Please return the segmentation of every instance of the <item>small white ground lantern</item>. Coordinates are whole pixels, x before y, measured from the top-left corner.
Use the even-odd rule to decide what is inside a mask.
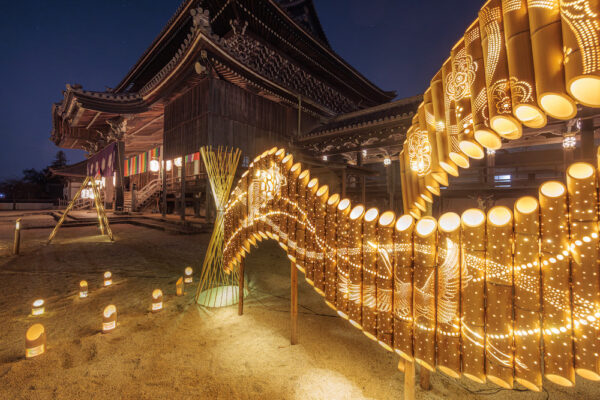
[[[112,274],[110,271],[106,271],[104,274],[104,286],[110,286],[112,283]]]
[[[41,324],[34,324],[27,330],[26,335],[26,358],[31,358],[35,357],[44,353],[46,349],[46,335],[44,326]]]
[[[117,309],[115,305],[108,305],[104,310],[103,315],[103,319],[102,332],[107,333],[115,329],[117,320]]]
[[[189,284],[193,282],[193,269],[189,266],[185,268],[185,276],[184,283]]]
[[[88,285],[87,281],[83,280],[81,281],[80,282],[80,286],[79,297],[82,298],[86,298],[88,295]]]
[[[38,299],[34,301],[32,305],[32,313],[30,313],[34,316],[41,315],[44,313],[45,309],[44,304],[44,300],[42,299]]]
[[[181,277],[177,280],[176,285],[176,295],[179,296],[183,296],[184,292],[184,288],[183,277]]]
[[[157,312],[163,309],[163,294],[161,290],[159,289],[155,289],[152,294],[152,312]]]

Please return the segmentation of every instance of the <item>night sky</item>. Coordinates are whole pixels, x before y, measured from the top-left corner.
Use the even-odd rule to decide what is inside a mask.
[[[41,169],[49,164],[59,149],[49,140],[51,128],[51,105],[60,100],[66,83],[80,83],[87,90],[104,90],[117,84],[160,31],[179,5],[180,0],[139,1],[58,1],[41,0],[24,2],[4,1],[0,18],[0,42],[2,91],[0,108],[2,144],[0,150],[0,178],[20,178],[22,169],[31,168]],[[422,93],[449,53],[452,46],[475,18],[484,0],[434,1],[402,0],[313,0],[324,30],[333,49],[359,71],[384,90],[395,90],[400,98]],[[70,163],[83,159],[83,151],[66,151]]]

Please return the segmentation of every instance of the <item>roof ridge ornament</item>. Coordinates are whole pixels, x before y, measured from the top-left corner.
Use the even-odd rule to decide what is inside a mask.
[[[210,22],[209,10],[205,10],[200,6],[190,10],[190,13],[192,17],[193,26],[192,31],[200,30],[207,33],[212,33]]]

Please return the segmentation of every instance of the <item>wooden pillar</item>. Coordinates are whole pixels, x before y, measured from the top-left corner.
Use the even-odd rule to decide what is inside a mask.
[[[420,371],[420,387],[424,390],[430,390],[430,371],[427,369],[421,366]]]
[[[298,296],[297,292],[298,286],[298,280],[297,273],[298,275],[298,270],[294,262],[291,262],[291,341],[290,339],[291,345],[297,344],[298,324],[297,320],[298,314]]]
[[[164,219],[166,217],[167,207],[167,179],[166,162],[163,157],[161,168],[162,166],[162,215]]]
[[[115,207],[116,210],[123,210],[124,202],[124,180],[123,182],[124,174],[124,156],[125,146],[124,141],[118,141],[117,144],[116,160],[117,158],[116,168]]]
[[[487,169],[486,180],[487,186],[493,188],[495,184],[495,153],[491,153],[487,152],[486,155],[486,165]]]
[[[363,175],[361,177],[361,200],[362,204],[365,204],[366,202],[366,177],[367,176]]]
[[[14,238],[13,251],[13,255],[18,255],[20,251],[20,240],[21,234],[20,236],[21,226],[21,218],[17,218],[15,225]]]
[[[245,262],[245,258],[242,258],[239,268],[239,272],[238,285],[239,289],[238,300],[238,315],[243,315],[244,290],[244,278]]]
[[[593,118],[589,118],[582,121],[580,133],[580,139],[581,159],[588,162],[595,164],[595,158],[594,133],[594,129]]]
[[[411,362],[407,360],[401,360],[404,364],[404,400],[415,400],[415,366],[414,362]]]
[[[186,201],[186,184],[185,186],[186,180],[186,159],[185,155],[182,155],[181,179],[181,190],[180,213],[180,217],[182,221],[185,221]]]
[[[342,198],[346,198],[346,183],[347,179],[346,168],[342,169],[342,179],[341,186]]]

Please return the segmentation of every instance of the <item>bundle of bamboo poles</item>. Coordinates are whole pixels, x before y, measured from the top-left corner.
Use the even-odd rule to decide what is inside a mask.
[[[199,149],[201,154],[206,170],[217,211],[214,227],[202,267],[201,275],[194,300],[199,304],[209,307],[216,307],[237,303],[238,291],[234,288],[238,281],[237,270],[228,275],[223,267],[224,219],[224,212],[229,196],[241,153],[240,149],[231,149],[224,147],[219,147],[215,150],[210,146]]]

